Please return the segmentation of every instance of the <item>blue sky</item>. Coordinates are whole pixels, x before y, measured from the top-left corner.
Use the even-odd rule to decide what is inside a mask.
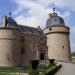
[[[0,0],[0,21],[2,17],[2,16],[7,15],[8,15],[9,12],[12,11],[16,10],[17,6],[15,3],[10,0]]]
[[[60,16],[64,18],[66,25],[70,27],[71,28],[70,31],[71,35],[70,33],[71,46],[71,50],[74,51],[75,51],[75,0],[0,0],[0,23],[1,21],[3,16],[6,15],[8,16],[8,13],[11,12],[12,12],[12,16],[18,24],[27,25],[27,26],[31,26],[35,27],[40,26],[43,28],[45,27],[46,21],[48,17],[48,13],[52,13],[53,11],[52,9],[55,3],[56,11],[58,14]]]

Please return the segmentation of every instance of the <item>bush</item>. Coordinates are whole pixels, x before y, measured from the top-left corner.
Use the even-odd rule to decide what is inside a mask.
[[[47,69],[47,66],[42,64],[40,65],[38,65],[38,69],[45,69],[43,70]]]
[[[53,64],[49,64],[47,67],[48,69],[54,67],[52,66],[56,66]]]
[[[53,75],[63,66],[61,64],[57,66],[53,66],[50,70],[50,68],[46,70],[46,71],[45,75]]]
[[[0,75],[16,75],[16,73],[12,73],[4,72],[0,72]]]
[[[37,75],[44,75],[46,74],[42,72]]]
[[[39,65],[39,60],[31,60],[30,63],[32,67],[32,69],[37,69],[38,63]]]
[[[49,59],[50,64],[54,64],[55,59]]]
[[[75,56],[75,52],[72,52],[71,55],[74,56]]]
[[[37,70],[31,70],[29,74],[30,75],[37,75],[38,74]]]

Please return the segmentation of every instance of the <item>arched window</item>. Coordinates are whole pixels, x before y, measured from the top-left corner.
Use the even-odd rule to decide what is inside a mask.
[[[44,58],[45,54],[44,53],[40,53],[40,60],[44,60]]]
[[[25,48],[23,46],[21,49],[21,54],[25,54]]]
[[[24,42],[24,40],[23,35],[21,41]]]

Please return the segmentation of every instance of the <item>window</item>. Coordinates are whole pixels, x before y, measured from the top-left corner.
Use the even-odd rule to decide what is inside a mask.
[[[25,52],[25,50],[23,46],[21,49],[21,54],[24,54]]]
[[[25,31],[24,28],[20,28],[22,29],[20,30],[24,32]]]
[[[23,28],[20,29],[23,30]]]
[[[7,55],[7,59],[9,62],[9,55]]]
[[[52,28],[49,28],[49,30],[52,30]]]
[[[40,53],[40,60],[44,60],[44,53]]]
[[[40,40],[40,42],[43,42],[43,37],[41,37]]]
[[[57,21],[57,19],[54,19],[54,21]]]
[[[31,29],[32,34],[33,32],[33,30]]]
[[[35,38],[36,37],[33,37],[33,41]]]
[[[41,34],[41,31],[38,31],[39,34]]]
[[[64,50],[64,45],[63,48]]]
[[[22,35],[22,42],[24,42],[24,39]]]

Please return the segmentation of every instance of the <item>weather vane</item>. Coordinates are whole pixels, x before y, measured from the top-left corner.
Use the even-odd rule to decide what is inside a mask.
[[[53,2],[53,13],[55,13],[55,4]]]
[[[12,13],[11,12],[11,7],[8,14],[9,14],[9,16],[10,18]]]
[[[11,16],[11,14],[13,13],[9,12],[9,16]]]

